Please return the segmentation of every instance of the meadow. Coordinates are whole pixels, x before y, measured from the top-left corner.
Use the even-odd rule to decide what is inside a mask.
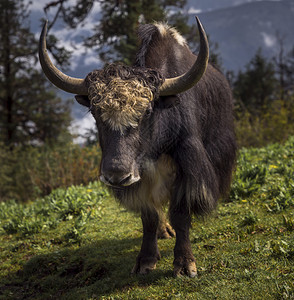
[[[155,271],[145,276],[135,276],[130,273],[141,245],[142,227],[139,216],[129,212],[117,204],[109,192],[98,181],[85,186],[73,186],[66,189],[58,188],[43,198],[23,204],[13,201],[0,202],[0,299],[250,299],[294,299],[294,136],[283,145],[275,144],[262,148],[241,149],[230,195],[221,201],[215,214],[201,219],[194,218],[191,233],[192,248],[197,262],[198,274],[196,278],[180,277],[174,278],[172,274],[173,250],[175,239],[159,240],[159,246],[162,256]]]

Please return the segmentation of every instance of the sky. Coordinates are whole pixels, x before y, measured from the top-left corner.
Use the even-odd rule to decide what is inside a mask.
[[[96,20],[97,14],[100,10],[99,4],[95,3],[87,20],[87,22],[83,27],[78,30],[73,30],[68,28],[59,22],[52,28],[51,33],[55,35],[66,49],[72,52],[70,71],[66,72],[68,74],[66,75],[77,76],[76,73],[82,64],[82,73],[79,73],[79,77],[83,78],[92,70],[99,67],[100,63],[97,53],[90,49],[86,49],[83,45],[83,37],[89,34],[92,27]],[[33,0],[29,8],[31,12],[31,31],[35,34],[37,39],[39,39],[41,28],[40,18],[44,18],[52,20],[55,14],[49,12],[47,16],[42,8],[51,0]],[[80,107],[79,119],[73,114],[74,119],[70,128],[70,130],[73,134],[84,135],[88,129],[93,128],[95,125],[94,119],[85,107]],[[64,99],[73,98],[73,95],[68,93],[59,91],[58,95]],[[74,141],[78,143],[83,143],[84,139],[80,137]],[[51,55],[52,62],[54,60]]]
[[[97,64],[98,56],[93,50],[87,49],[83,46],[83,37],[89,35],[94,23],[97,23],[97,16],[100,9],[99,4],[95,3],[89,15],[85,24],[77,30],[73,30],[64,25],[64,23],[57,22],[55,26],[51,29],[51,33],[55,35],[62,43],[62,44],[67,50],[72,51],[71,69],[73,72],[77,69],[80,64],[91,66],[95,63]],[[35,34],[38,39],[41,30],[40,25],[41,27],[40,19],[43,18],[50,20],[52,20],[54,16],[53,9],[51,9],[47,15],[44,13],[43,8],[50,0],[38,0],[40,1],[33,0],[30,7],[31,13],[31,29]],[[71,2],[75,3],[75,0],[70,0],[69,3]]]

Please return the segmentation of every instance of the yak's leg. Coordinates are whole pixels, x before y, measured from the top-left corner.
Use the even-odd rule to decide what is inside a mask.
[[[167,221],[165,217],[165,215],[163,211],[159,213],[159,223],[157,231],[157,237],[160,239],[167,239],[171,238],[175,236],[175,232],[172,227]]]
[[[136,263],[131,273],[146,274],[155,269],[157,261],[160,259],[160,255],[157,244],[157,230],[159,222],[159,217],[158,213],[154,210],[145,210],[141,212],[141,216],[143,227],[143,239],[141,249],[139,255],[137,256]]]
[[[176,209],[171,209],[170,214],[171,221],[172,225],[176,232],[176,242],[174,250],[174,263],[173,261],[174,269],[174,275],[176,276],[183,275],[187,275],[193,277],[197,275],[197,270],[194,257],[192,251],[191,245],[189,237],[189,230],[191,226],[191,215],[187,212],[180,211]]]

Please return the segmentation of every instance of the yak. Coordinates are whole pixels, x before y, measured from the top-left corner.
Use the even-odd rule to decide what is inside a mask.
[[[156,239],[176,236],[174,251],[173,271],[175,276],[186,275],[193,277],[198,273],[189,237],[192,215],[206,215],[214,209],[219,198],[226,196],[229,190],[235,162],[236,146],[233,122],[233,108],[231,90],[223,74],[215,67],[209,63],[209,47],[206,35],[202,25],[196,16],[200,40],[199,51],[197,56],[191,52],[184,37],[174,28],[165,23],[159,23],[140,25],[138,29],[139,45],[134,65],[129,66],[118,63],[107,64],[102,70],[95,70],[88,74],[85,79],[70,77],[61,72],[50,60],[46,47],[47,24],[44,25],[39,44],[39,57],[43,71],[49,80],[60,89],[75,95],[77,102],[88,107],[96,121],[102,155],[100,166],[100,180],[110,187],[118,201],[128,209],[140,213],[143,226],[143,237],[141,249],[137,257],[132,273],[145,274],[155,269],[160,256]],[[169,224],[164,211],[168,204]]]

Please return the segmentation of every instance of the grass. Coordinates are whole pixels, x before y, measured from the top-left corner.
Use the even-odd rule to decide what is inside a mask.
[[[244,149],[240,151],[238,166],[229,199],[221,202],[215,214],[205,219],[194,218],[191,233],[192,246],[197,262],[198,278],[172,277],[172,268],[174,239],[158,241],[162,257],[154,272],[145,276],[131,276],[130,272],[141,245],[142,229],[140,218],[120,207],[99,182],[85,187],[72,187],[67,190],[58,189],[48,196],[30,204],[22,205],[12,202],[0,203],[0,299],[294,299],[294,137],[282,146],[277,144],[259,149]]]

